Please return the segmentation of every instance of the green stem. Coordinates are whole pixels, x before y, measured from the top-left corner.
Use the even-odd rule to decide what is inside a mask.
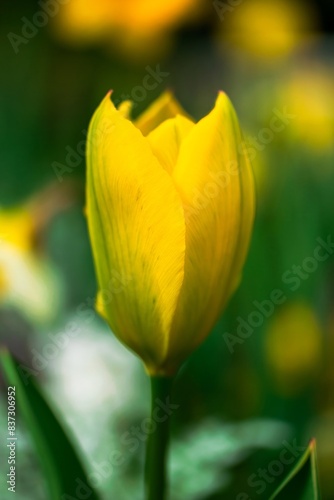
[[[167,480],[166,463],[169,438],[170,415],[163,412],[164,404],[168,404],[170,396],[173,379],[165,377],[151,377],[151,421],[155,423],[151,425],[155,428],[154,432],[150,435],[147,443],[146,466],[146,480],[147,500],[166,500],[166,486]]]

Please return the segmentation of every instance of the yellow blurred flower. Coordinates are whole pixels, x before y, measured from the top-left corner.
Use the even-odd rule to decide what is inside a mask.
[[[0,266],[0,301],[5,295],[6,291],[8,288],[8,284],[6,279],[6,275],[3,269]]]
[[[293,139],[297,139],[314,150],[321,150],[334,147],[334,74],[320,64],[310,64],[306,67],[300,68],[292,72],[291,76],[287,80],[282,82],[278,92],[280,102],[290,110],[296,116],[289,126],[289,130]]]
[[[24,252],[31,250],[33,242],[33,238],[35,231],[35,226],[31,212],[24,207],[15,207],[14,209],[2,210],[0,208],[0,243],[5,242],[14,246]]]
[[[72,0],[61,7],[60,14],[55,18],[57,32],[63,39],[73,43],[88,43],[103,40],[114,40],[118,49],[124,49],[129,52],[133,51],[135,55],[141,52],[145,53],[155,51],[165,44],[164,37],[175,27],[186,20],[195,19],[203,10],[204,0],[171,0],[167,2],[158,2],[154,0]]]
[[[248,0],[227,11],[225,2],[220,12],[221,28],[223,38],[231,44],[259,59],[268,60],[286,56],[300,45],[313,38],[316,27],[315,14],[311,8],[303,2],[284,0]]]
[[[56,313],[58,303],[57,294],[58,281],[51,267],[41,255],[36,252],[36,242],[37,228],[33,213],[28,206],[20,206],[13,209],[0,209],[0,300],[2,305],[10,306],[19,310],[30,319],[37,321],[46,321]]]
[[[19,310],[30,319],[43,322],[54,318],[59,306],[59,295],[60,291],[59,280],[51,264],[43,254],[39,245],[41,233],[52,216],[67,205],[66,197],[67,188],[60,196],[57,188],[52,186],[42,191],[29,201],[13,208],[0,208],[0,299],[1,305],[9,306]]]
[[[287,305],[277,313],[267,332],[265,339],[265,351],[268,367],[274,379],[276,385],[279,392],[285,396],[292,396],[309,386],[321,367],[322,351],[322,330],[314,311],[311,306],[302,302],[295,302]]]
[[[28,255],[33,246],[33,241],[35,232],[35,228],[32,215],[25,207],[16,207],[13,209],[0,209],[0,297],[4,298],[11,287],[10,273],[8,255],[13,252],[20,255]]]
[[[109,95],[102,101],[91,122],[88,135],[87,211],[89,230],[99,287],[98,307],[119,339],[142,358],[150,374],[168,375],[173,373],[192,350],[196,348],[210,332],[238,283],[247,251],[253,222],[254,202],[253,179],[247,156],[240,154],[241,135],[235,112],[225,93],[219,93],[214,109],[195,125],[170,94],[166,92],[134,124],[127,118],[128,106],[124,105],[118,110],[113,106]],[[115,273],[125,279],[122,287],[115,287]]]

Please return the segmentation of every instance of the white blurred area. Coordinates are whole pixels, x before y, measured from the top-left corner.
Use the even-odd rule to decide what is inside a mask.
[[[114,438],[119,422],[125,417],[145,414],[148,410],[149,404],[149,383],[142,364],[138,358],[124,347],[115,337],[106,324],[96,317],[88,324],[74,316],[69,318],[69,322],[75,322],[78,327],[78,331],[74,337],[67,336],[68,342],[48,364],[47,368],[48,374],[45,390],[51,397],[64,419],[75,435],[76,439],[84,449],[88,457],[96,455],[106,440],[111,442]],[[40,354],[45,351],[46,341],[42,338]],[[53,332],[55,338],[63,332]],[[49,343],[53,343],[49,337]]]
[[[231,471],[232,467],[239,464],[255,450],[261,449],[266,450],[281,448],[283,440],[293,438],[293,433],[289,424],[278,420],[260,418],[242,421],[235,423],[223,422],[214,418],[208,418],[196,425],[189,426],[188,430],[174,442],[171,450],[170,471],[172,499],[177,500],[188,498],[195,500],[201,500],[210,496],[219,488],[228,485],[232,478]],[[194,471],[196,471],[196,481],[194,481]]]

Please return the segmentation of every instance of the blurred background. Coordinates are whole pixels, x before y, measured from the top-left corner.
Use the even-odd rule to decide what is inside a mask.
[[[180,405],[173,418],[173,437],[170,461],[173,500],[268,499],[293,464],[278,470],[271,466],[286,446],[306,446],[311,436],[317,438],[321,486],[324,500],[334,499],[334,224],[334,69],[332,24],[334,7],[331,1],[235,0],[171,0],[167,3],[148,0],[18,0],[1,4],[0,159],[0,340],[22,361],[22,373],[36,377],[77,444],[91,480],[104,498],[141,499],[145,438],[135,447],[126,446],[124,435],[143,422],[149,407],[149,386],[140,362],[115,339],[110,330],[93,311],[96,285],[84,214],[85,140],[90,117],[108,90],[112,88],[115,104],[132,98],[136,117],[165,89],[171,88],[188,113],[198,120],[212,108],[219,88],[227,92],[237,110],[255,173],[257,192],[257,214],[251,246],[241,285],[210,337],[186,363],[178,376],[174,397]],[[39,462],[23,421],[19,420],[19,472],[16,497],[20,500],[46,500],[45,485]],[[6,429],[6,397],[0,400],[0,429]],[[122,465],[110,466],[111,451],[121,451]],[[10,498],[4,477],[0,478],[0,498]],[[1,458],[7,451],[0,445]]]

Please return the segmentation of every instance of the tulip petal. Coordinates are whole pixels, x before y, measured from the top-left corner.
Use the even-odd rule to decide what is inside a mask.
[[[244,161],[240,171],[241,195],[242,207],[241,220],[241,224],[239,232],[239,238],[236,251],[234,265],[234,272],[231,281],[231,286],[229,291],[229,295],[225,301],[228,300],[238,287],[241,280],[241,274],[243,265],[246,258],[250,242],[255,212],[255,189],[253,172],[247,152],[244,148],[243,153],[243,159]],[[239,143],[243,142],[241,136]],[[225,305],[223,301],[222,308]]]
[[[133,102],[129,100],[124,100],[126,101],[121,102],[119,106],[118,105],[118,110],[124,118],[130,118],[132,109],[133,109]]]
[[[169,341],[168,355],[176,363],[194,349],[208,334],[219,316],[241,271],[249,241],[253,218],[254,200],[253,182],[248,183],[252,173],[241,149],[241,137],[235,113],[231,104],[225,94],[220,93],[213,111],[195,125],[182,143],[177,164],[173,172],[174,182],[181,195],[184,205],[186,221],[186,244],[185,273]]]
[[[182,142],[188,134],[194,125],[192,121],[181,115],[178,115],[174,118],[172,118],[165,121],[147,135],[147,138],[151,146],[152,151],[166,171],[171,175],[176,164],[179,152],[180,146]]]
[[[103,301],[104,312],[113,331],[122,341],[141,356],[149,370],[157,366],[164,355],[178,295],[183,281],[185,245],[185,223],[181,199],[170,177],[152,153],[149,143],[132,123],[121,115],[112,104],[108,95],[95,113],[89,129],[87,159],[87,202],[88,224],[100,290],[99,310]]]
[[[134,123],[139,130],[146,136],[150,132],[167,119],[172,118],[179,114],[179,115],[188,116],[181,106],[170,91],[165,91],[162,95],[151,104],[137,119]]]

